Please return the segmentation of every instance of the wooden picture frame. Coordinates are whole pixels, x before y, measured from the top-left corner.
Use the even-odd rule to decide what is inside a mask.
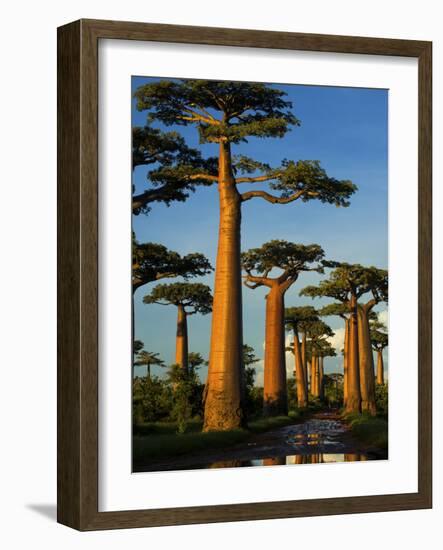
[[[431,158],[432,126],[431,94],[432,46],[431,42],[323,35],[93,20],[80,20],[58,28],[58,522],[80,530],[92,530],[311,516],[430,508],[432,504],[432,431],[431,405],[432,307],[432,219]],[[419,112],[418,129],[419,138],[418,197],[419,221],[419,302],[418,451],[418,493],[320,499],[110,512],[98,512],[98,215],[98,43],[100,39],[115,39],[245,47],[410,57],[418,59]]]

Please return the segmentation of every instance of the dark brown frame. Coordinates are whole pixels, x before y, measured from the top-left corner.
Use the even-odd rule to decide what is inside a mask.
[[[58,28],[58,522],[80,530],[92,530],[339,514],[432,508],[432,373],[431,369],[432,343],[431,329],[432,317],[432,222],[431,217],[432,195],[432,119],[431,94],[432,42],[199,27],[91,20],[80,20]],[[418,493],[337,498],[109,512],[98,512],[98,351],[97,272],[98,244],[97,229],[98,196],[97,177],[98,143],[98,41],[105,38],[310,51],[416,57],[419,65],[419,165],[418,169],[419,249],[419,331],[418,446]]]

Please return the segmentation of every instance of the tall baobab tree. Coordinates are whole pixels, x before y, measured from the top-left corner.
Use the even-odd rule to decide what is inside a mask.
[[[372,348],[377,354],[377,359],[376,382],[379,385],[384,385],[385,382],[384,377],[384,368],[383,351],[388,345],[388,335],[385,324],[374,320],[370,322],[370,333]]]
[[[177,307],[177,311],[176,354],[175,363],[179,365],[184,372],[188,373],[188,337],[187,320],[188,316],[198,313],[203,314],[207,314],[211,312],[212,304],[212,299],[211,292],[209,287],[200,283],[173,283],[171,284],[162,284],[155,286],[151,293],[143,298],[143,302],[147,304],[173,305]]]
[[[245,271],[244,283],[248,288],[255,289],[265,285],[269,290],[266,299],[265,356],[264,363],[264,414],[269,415],[287,414],[287,396],[284,331],[284,297],[286,292],[297,280],[301,272],[308,271],[323,272],[320,262],[324,255],[323,249],[317,244],[305,245],[292,243],[281,240],[273,240],[263,245],[259,248],[252,249],[242,254],[242,264]],[[272,278],[269,274],[275,269],[280,273]],[[302,377],[302,388],[304,383],[304,374],[301,369],[298,375]]]
[[[349,311],[348,358],[347,362],[348,372],[346,408],[347,412],[358,412],[365,411],[376,415],[375,398],[374,368],[370,347],[368,354],[369,330],[369,318],[372,308],[381,301],[387,301],[387,271],[372,267],[365,267],[358,264],[352,264],[336,262],[323,262],[329,267],[334,268],[328,280],[322,281],[317,287],[311,286],[302,290],[302,295],[331,297],[345,304]],[[368,293],[372,294],[371,299],[364,303],[361,298]]]
[[[286,204],[299,199],[305,202],[314,199],[344,207],[357,187],[352,182],[329,177],[317,161],[286,160],[276,168],[246,157],[233,157],[231,147],[252,137],[284,137],[291,127],[300,125],[292,110],[292,103],[284,99],[285,93],[270,85],[258,83],[200,80],[162,80],[140,86],[135,93],[138,111],[149,111],[149,120],[157,120],[166,125],[194,125],[198,130],[201,143],[215,143],[218,147],[218,167],[215,175],[210,170],[190,171],[188,180],[204,180],[209,184],[218,184],[220,218],[215,280],[210,355],[205,406],[204,430],[227,430],[239,427],[245,421],[242,406],[242,311],[240,249],[241,204],[254,198],[261,198],[273,204]],[[239,192],[239,184],[266,182],[280,194],[273,194],[264,189]]]
[[[308,327],[308,323],[318,320],[317,314],[314,308],[310,306],[301,306],[297,307],[285,308],[284,319],[287,330],[293,331],[293,351],[295,362],[295,374],[297,397],[298,406],[303,408],[307,406],[308,402],[308,381],[306,363],[306,343]],[[300,343],[300,333],[302,333],[302,340]]]
[[[160,359],[159,354],[150,352],[145,350],[140,350],[137,355],[134,364],[136,366],[146,366],[147,370],[146,373],[146,377],[149,378],[151,377],[151,366],[155,365],[156,366],[164,366],[164,361]]]

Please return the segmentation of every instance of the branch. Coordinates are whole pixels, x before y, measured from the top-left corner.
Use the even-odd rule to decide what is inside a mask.
[[[270,286],[270,280],[265,277],[261,277],[252,275],[248,273],[244,278],[245,279],[244,284],[249,288],[255,289],[259,286]],[[252,283],[251,282],[256,284],[254,285],[250,285],[246,283]]]
[[[197,173],[199,174],[194,174],[187,176],[186,175],[186,179],[192,180],[203,179],[210,181],[218,181],[218,176],[215,176],[203,173]]]
[[[238,185],[240,183],[245,183],[262,182],[267,181],[278,178],[278,174],[268,174],[270,175],[265,175],[254,177],[244,177],[236,178],[235,181]]]
[[[310,196],[318,196],[319,193],[315,192],[307,192],[303,190],[300,190],[293,194],[287,197],[277,197],[266,192],[267,191],[258,190],[256,191],[251,191],[244,193],[240,195],[241,199],[243,202],[255,197],[260,197],[274,204],[286,204],[294,201],[299,198],[303,195],[306,194]]]

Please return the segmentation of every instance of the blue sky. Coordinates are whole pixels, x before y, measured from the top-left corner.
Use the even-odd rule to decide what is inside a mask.
[[[305,203],[296,201],[287,205],[274,205],[257,198],[242,204],[242,250],[256,247],[272,239],[283,239],[304,244],[317,243],[323,247],[327,258],[388,268],[388,250],[387,187],[388,183],[387,140],[388,90],[272,84],[277,88],[285,91],[301,124],[281,139],[249,139],[247,143],[233,146],[233,154],[244,154],[277,167],[283,159],[319,160],[330,176],[340,179],[349,179],[359,186],[348,209],[313,201]],[[180,253],[203,252],[215,267],[218,221],[217,187],[200,187],[185,203],[173,203],[169,208],[156,202],[148,215],[133,216],[133,227],[139,242],[158,242]],[[135,295],[135,336],[144,342],[147,350],[159,353],[166,363],[174,362],[176,312],[174,306],[144,305],[141,298],[153,289],[154,283],[140,288]],[[243,290],[244,341],[254,347],[257,356],[263,357],[265,296],[266,289]],[[210,316],[195,315],[189,318],[189,349],[209,356]],[[321,275],[303,273],[286,295],[286,305],[319,305],[329,300],[313,300],[297,296],[302,287],[319,282]],[[204,156],[216,156],[218,146],[211,144],[199,145],[196,127],[167,127],[155,122],[154,126],[167,130],[177,129],[191,146],[200,147]],[[146,188],[146,168],[138,167],[134,172],[133,179],[137,193]],[[325,359],[326,372],[340,371],[341,358]],[[328,321],[337,334],[337,343],[342,338],[342,321],[332,316]],[[146,112],[138,112],[133,104],[133,126],[146,124]],[[132,77],[133,91],[142,84],[156,79]],[[267,188],[264,184],[242,185],[242,190]],[[213,275],[198,280],[212,287]],[[288,371],[293,369],[292,357],[288,357]],[[201,377],[205,380],[206,370],[201,369]],[[161,369],[154,369],[154,373],[161,374]],[[138,374],[145,374],[142,367]]]

